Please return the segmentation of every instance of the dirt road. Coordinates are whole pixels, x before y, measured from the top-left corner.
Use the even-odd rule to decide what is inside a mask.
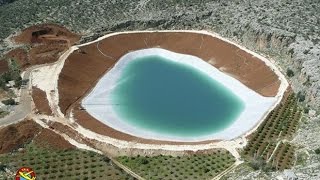
[[[29,81],[22,89],[21,87],[20,97],[20,101],[18,106],[17,104],[14,108],[13,112],[12,112],[7,116],[5,117],[0,119],[0,127],[19,122],[20,121],[24,119],[25,119],[26,116],[31,113],[32,110],[31,105],[32,100],[31,93],[31,84]],[[47,66],[45,65],[37,65],[39,66],[34,66],[26,70],[22,78],[24,80],[26,80],[30,78],[30,75],[33,70],[42,66]]]

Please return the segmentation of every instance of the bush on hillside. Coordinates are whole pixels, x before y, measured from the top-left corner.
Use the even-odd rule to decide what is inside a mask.
[[[301,102],[305,101],[305,95],[301,93],[303,92],[299,91],[297,95],[297,98],[299,102]]]
[[[257,158],[253,158],[249,163],[250,166],[255,170],[263,169],[265,167],[266,163],[261,157],[255,157]]]
[[[3,100],[2,102],[3,104],[8,105],[16,105],[16,103],[14,99],[10,98],[11,99]]]
[[[286,73],[288,77],[293,77],[294,75],[294,71],[288,68],[286,72]]]

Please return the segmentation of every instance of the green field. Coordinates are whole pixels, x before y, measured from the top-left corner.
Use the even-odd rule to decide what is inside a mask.
[[[94,152],[79,150],[57,150],[38,148],[32,145],[28,145],[25,150],[25,152],[17,152],[9,154],[4,154],[0,156],[0,175],[0,179],[5,178],[3,179],[13,180],[13,175],[8,175],[5,177],[1,177],[1,174],[4,174],[3,169],[7,168],[14,172],[18,169],[23,166],[31,167],[35,172],[37,176],[37,179],[42,180],[50,179],[68,180],[79,179],[83,180],[88,179],[105,179],[116,180],[135,179],[111,162],[109,158]]]
[[[118,161],[127,166],[133,171],[142,177],[146,179],[173,179],[177,180],[194,179],[211,179],[232,165],[235,161],[234,157],[226,150],[216,150],[218,151],[208,154],[197,154],[182,156],[172,157],[174,156],[166,156],[162,155],[150,157],[139,156],[131,157],[124,156],[118,157]]]

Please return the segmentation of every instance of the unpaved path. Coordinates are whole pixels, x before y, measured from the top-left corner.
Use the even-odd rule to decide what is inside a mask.
[[[27,69],[26,70],[23,75],[22,79],[25,80],[29,80],[27,84],[23,87],[21,88],[19,105],[16,105],[11,113],[3,118],[0,118],[0,127],[5,126],[16,123],[26,118],[32,111],[32,96],[31,92],[32,88],[32,85],[30,77],[32,73],[33,70],[46,66],[49,66],[53,64],[56,64],[56,62],[53,63],[33,66]]]
[[[113,164],[114,163],[119,167],[129,174],[135,178],[137,178],[139,180],[145,180],[145,179],[134,172],[126,166],[122,164],[118,161],[113,158],[108,157],[112,160]]]
[[[233,170],[239,165],[243,162],[237,160],[235,163],[225,170],[213,178],[212,180],[218,180],[222,178],[223,176],[227,174]]]

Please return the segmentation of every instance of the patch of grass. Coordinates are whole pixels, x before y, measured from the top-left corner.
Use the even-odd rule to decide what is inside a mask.
[[[219,150],[221,151],[209,154],[198,154],[182,156],[175,157],[171,156],[165,156],[161,155],[152,157],[145,156],[137,156],[133,157],[123,156],[117,158],[119,162],[127,166],[132,170],[141,176],[147,179],[209,179],[214,177],[232,165],[235,161],[234,157],[226,150]]]

